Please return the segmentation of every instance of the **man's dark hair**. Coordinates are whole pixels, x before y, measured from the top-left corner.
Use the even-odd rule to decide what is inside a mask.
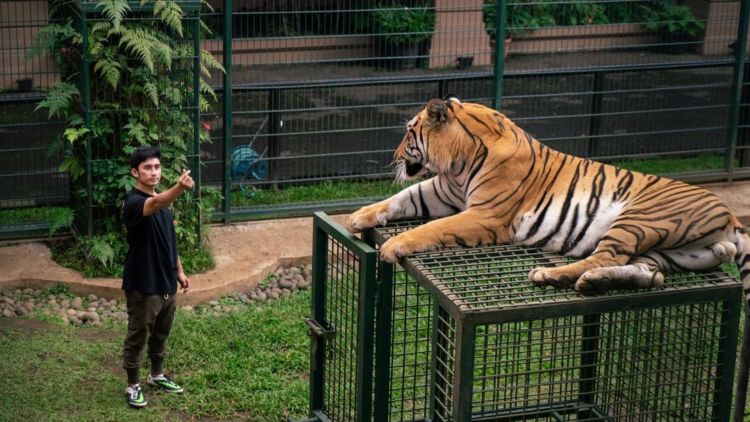
[[[131,154],[130,158],[130,162],[131,168],[137,169],[140,164],[148,159],[153,158],[159,158],[161,161],[161,156],[159,147],[147,146],[142,146],[135,149]]]

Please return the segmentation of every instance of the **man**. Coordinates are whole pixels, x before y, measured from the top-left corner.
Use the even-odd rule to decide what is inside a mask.
[[[128,328],[124,346],[124,361],[123,366],[127,373],[128,382],[126,397],[128,404],[134,407],[145,407],[147,403],[140,385],[139,370],[146,344],[152,368],[146,382],[166,392],[182,393],[184,389],[163,373],[163,364],[166,340],[170,332],[175,310],[175,296],[178,282],[185,293],[189,292],[190,282],[183,270],[176,246],[176,238],[172,213],[169,207],[184,191],[192,189],[195,184],[188,170],[183,170],[176,185],[158,194],[156,188],[161,178],[162,168],[159,148],[154,147],[139,147],[130,155],[131,175],[136,178],[136,187],[126,194],[123,209],[124,220],[127,230],[128,254],[125,262],[122,288],[125,292],[128,316]]]

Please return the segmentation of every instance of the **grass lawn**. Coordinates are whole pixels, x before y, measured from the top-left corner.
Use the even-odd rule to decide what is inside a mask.
[[[228,420],[281,421],[290,416],[301,418],[306,416],[308,403],[309,338],[304,320],[309,314],[310,294],[305,291],[270,303],[244,307],[238,312],[216,316],[203,313],[200,306],[193,312],[178,311],[169,344],[165,368],[187,389],[183,396],[146,391],[149,406],[140,410],[130,409],[124,401],[125,374],[121,366],[121,353],[125,330],[125,323],[116,323],[106,328],[77,328],[58,322],[46,321],[38,314],[32,319],[0,318],[0,355],[3,359],[0,374],[3,384],[0,388],[0,420],[15,421],[30,420],[49,421],[196,420]],[[145,365],[141,375],[144,382],[147,370]]]
[[[336,181],[325,181],[321,183],[301,186],[293,186],[278,190],[264,189],[237,191],[232,191],[232,207],[244,207],[311,202],[327,200],[337,200],[358,198],[383,197],[394,194],[410,185],[409,181],[403,184],[390,180],[358,182]]]
[[[402,184],[392,180],[364,181],[326,181],[321,183],[287,187],[280,189],[253,189],[237,190],[232,192],[231,204],[234,208],[257,207],[285,204],[298,204],[350,199],[371,198],[382,198],[395,194],[416,181],[407,182]],[[725,159],[723,155],[711,154],[704,154],[693,157],[681,157],[614,161],[609,164],[639,172],[662,175],[723,169]],[[215,204],[215,208],[221,209],[221,204]]]
[[[168,348],[167,369],[186,389],[185,395],[170,395],[145,389],[149,405],[141,410],[129,409],[124,400],[125,373],[121,368],[121,350],[125,332],[125,323],[111,323],[105,328],[76,328],[36,313],[30,318],[0,318],[0,355],[4,359],[0,368],[0,421],[78,421],[227,420],[284,421],[289,417],[302,418],[307,414],[308,398],[309,341],[304,320],[309,314],[310,293],[305,291],[267,303],[241,307],[239,312],[214,316],[207,306],[199,306],[190,312],[179,310]],[[403,322],[396,321],[396,341],[410,349],[400,356],[408,361],[421,358],[418,352],[429,344],[430,331],[417,332],[427,327],[398,326]],[[402,368],[405,391],[422,391],[428,381],[417,376],[428,368],[397,360],[393,363]],[[399,396],[399,388],[393,388],[395,401],[404,400],[404,412],[410,412],[411,407],[424,410],[425,403]],[[410,313],[427,303],[426,297],[415,301],[413,294],[408,309]],[[425,342],[403,341],[415,335],[423,337]],[[406,285],[415,281],[400,274],[399,280]],[[232,298],[221,298],[221,304],[238,304]],[[724,269],[737,276],[736,268],[727,264]],[[144,364],[142,380],[148,372]]]
[[[628,160],[619,160],[611,163],[612,165],[643,173],[662,175],[705,171],[714,170],[723,170],[725,165],[726,158],[722,155],[712,154],[703,154],[693,157],[679,157],[652,159]]]

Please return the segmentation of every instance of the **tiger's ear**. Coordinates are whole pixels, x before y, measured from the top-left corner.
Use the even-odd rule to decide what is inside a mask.
[[[430,124],[433,126],[440,126],[448,120],[448,108],[446,104],[443,100],[437,99],[433,99],[428,102],[426,108]]]

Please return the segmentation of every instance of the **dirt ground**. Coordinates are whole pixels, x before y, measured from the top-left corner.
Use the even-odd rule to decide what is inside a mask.
[[[281,265],[289,265],[309,262],[312,254],[312,218],[296,218],[290,219],[261,221],[209,227],[208,242],[214,253],[216,267],[210,271],[190,276],[192,286],[188,294],[179,293],[177,299],[179,305],[189,305],[209,301],[233,292],[250,289]],[[102,278],[86,279],[78,272],[60,266],[52,260],[50,250],[42,243],[37,242],[0,247],[0,289],[18,288],[44,288],[63,282],[69,285],[73,293],[80,295],[95,294],[109,299],[122,297],[121,280],[113,278]],[[337,220],[343,224],[346,216],[336,216]]]

